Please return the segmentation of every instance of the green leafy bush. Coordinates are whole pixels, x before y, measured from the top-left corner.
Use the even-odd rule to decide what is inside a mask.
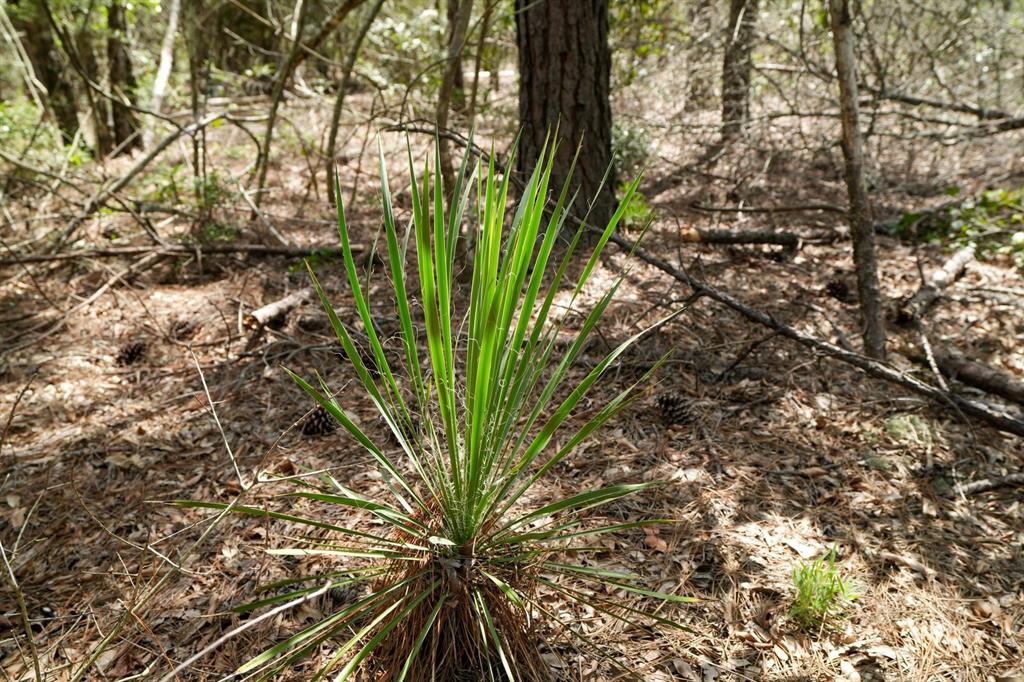
[[[1024,187],[1018,188],[988,190],[958,202],[954,202],[936,210],[904,213],[894,228],[899,235],[959,247],[974,242],[979,256],[1010,256],[1019,268],[1024,268]],[[949,193],[954,196],[960,192],[957,188],[952,188]]]
[[[650,140],[647,131],[639,126],[622,123],[615,121],[612,127],[612,148],[613,160],[616,172],[622,177],[634,177],[644,168],[650,155]]]
[[[625,204],[625,210],[621,220],[622,230],[627,233],[645,229],[656,217],[654,210],[648,203],[644,194],[637,191],[631,194],[629,202]],[[620,187],[620,195],[624,195],[630,186],[627,184]]]
[[[327,643],[336,646],[319,673],[341,668],[335,679],[345,680],[365,666],[376,680],[548,680],[538,648],[543,632],[537,621],[554,620],[550,596],[588,603],[594,610],[632,623],[644,617],[673,626],[665,617],[650,615],[626,599],[687,602],[689,598],[645,589],[638,576],[562,559],[599,550],[577,543],[600,534],[633,530],[658,520],[603,524],[587,521],[583,512],[645,489],[651,483],[617,484],[541,502],[538,483],[586,439],[629,403],[642,379],[578,419],[572,419],[591,389],[620,356],[646,332],[628,338],[578,380],[569,371],[623,281],[621,276],[602,295],[560,358],[554,352],[564,331],[555,297],[565,289],[571,310],[637,187],[634,181],[587,259],[577,256],[584,228],[578,229],[554,268],[556,237],[566,229],[568,181],[552,205],[548,199],[554,153],[552,147],[532,175],[512,216],[506,214],[510,176],[464,163],[446,204],[440,172],[425,167],[419,181],[410,155],[412,222],[401,235],[381,154],[383,221],[396,318],[400,326],[401,362],[390,358],[372,320],[368,290],[360,284],[343,208],[338,209],[339,231],[348,283],[369,349],[359,347],[310,268],[313,284],[349,362],[390,431],[393,446],[372,440],[323,381],[291,377],[372,456],[390,492],[388,499],[373,499],[326,475],[305,482],[292,496],[326,506],[322,514],[273,514],[256,508],[234,507],[234,511],[283,519],[330,534],[327,539],[309,538],[277,553],[354,561],[324,575],[299,577],[282,583],[298,589],[254,602],[254,607],[281,603],[328,586],[365,589],[340,610],[305,628],[243,665],[237,672],[267,678]],[[465,315],[455,315],[460,296],[454,275],[459,238],[471,203],[474,211],[472,275]],[[362,513],[374,518],[374,526],[342,526],[330,520]],[[407,259],[416,261],[414,274],[406,272]],[[226,504],[182,503],[224,509]],[[583,637],[554,623],[552,628]]]
[[[802,628],[814,628],[823,626],[829,619],[842,616],[847,606],[858,597],[850,583],[843,579],[836,565],[836,551],[834,546],[826,555],[808,563],[803,561],[794,569],[793,578],[796,591],[796,597],[789,614]]]

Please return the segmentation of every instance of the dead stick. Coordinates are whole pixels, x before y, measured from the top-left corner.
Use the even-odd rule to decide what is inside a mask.
[[[905,374],[886,364],[843,349],[787,326],[768,314],[749,307],[730,295],[691,276],[659,258],[639,248],[632,242],[614,233],[610,239],[626,252],[657,268],[693,289],[734,310],[750,320],[774,330],[780,335],[823,354],[854,366],[873,377],[897,384],[946,406],[952,405],[963,413],[985,422],[1000,430],[1024,437],[1024,422],[998,413],[976,402],[942,390]]]
[[[255,310],[246,316],[245,322],[251,327],[262,327],[283,317],[290,311],[310,298],[313,294],[313,288],[305,288]]]
[[[801,205],[795,205],[756,207],[709,206],[695,203],[690,207],[700,212],[745,213],[775,213],[820,211],[838,213],[845,213],[845,209],[834,204],[816,203]]]
[[[718,244],[770,244],[783,246],[790,250],[795,250],[800,245],[800,237],[794,233],[751,230],[742,230],[736,231],[693,228],[686,228],[679,233],[683,241],[691,243]]]
[[[21,264],[95,258],[112,258],[145,254],[153,252],[168,255],[246,254],[257,255],[297,257],[306,257],[316,255],[337,255],[341,253],[340,247],[334,246],[289,247],[285,246],[268,246],[257,244],[217,244],[200,246],[178,245],[127,246],[75,251],[51,254],[28,254],[12,259],[0,259],[0,267]],[[361,253],[365,251],[365,245],[353,244],[353,253]]]
[[[1024,381],[1020,381],[1009,374],[982,363],[971,360],[957,353],[949,351],[934,351],[935,362],[943,374],[949,378],[1024,405]]]
[[[973,259],[975,254],[973,246],[968,246],[956,252],[951,258],[946,261],[940,269],[934,272],[928,282],[922,285],[918,290],[901,308],[898,315],[898,320],[905,324],[917,324],[942,293],[942,292],[958,278]]]
[[[973,494],[985,492],[1006,486],[1017,486],[1024,485],[1024,473],[1015,473],[1003,477],[982,479],[965,484],[956,487],[955,492],[959,494]]]

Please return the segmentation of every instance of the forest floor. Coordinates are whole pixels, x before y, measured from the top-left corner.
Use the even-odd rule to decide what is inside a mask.
[[[1024,495],[1012,486],[969,495],[950,494],[956,484],[1018,472],[1024,455],[1023,442],[779,338],[710,301],[704,300],[632,350],[594,393],[594,405],[618,392],[668,350],[674,351],[647,395],[545,479],[544,495],[613,483],[658,480],[663,483],[600,513],[616,519],[673,518],[677,523],[608,537],[602,562],[644,573],[654,587],[701,599],[667,613],[690,630],[633,629],[569,606],[561,613],[645,680],[1023,680],[1024,649]],[[280,366],[308,375],[317,369],[344,397],[344,407],[377,436],[384,436],[369,400],[353,390],[322,311],[310,301],[292,313],[282,327],[257,333],[243,322],[247,313],[308,284],[298,259],[249,256],[133,258],[62,261],[5,270],[2,285],[4,357],[0,367],[0,425],[27,383],[0,454],[0,537],[23,595],[47,679],[60,680],[111,637],[88,680],[154,679],[241,622],[231,608],[253,598],[257,585],[324,567],[322,557],[290,561],[265,551],[288,543],[288,524],[230,516],[205,536],[212,513],[170,505],[176,498],[296,508],[278,497],[288,484],[261,484],[243,492],[225,440],[245,483],[258,471],[285,474],[328,468],[340,482],[365,492],[381,486],[368,454],[339,433],[308,437],[297,424],[313,405]],[[655,191],[680,162],[658,161],[644,184],[658,218],[644,246],[788,324],[824,339],[857,341],[857,307],[826,292],[830,281],[852,282],[852,263],[841,214],[812,211],[778,214],[697,211],[692,205],[845,204],[836,151],[815,162],[747,147]],[[975,261],[927,318],[929,339],[1024,379],[1024,279],[1008,259]],[[923,166],[913,179],[890,164],[900,183],[880,179],[875,198],[884,216],[943,202],[947,184],[958,181],[966,194],[997,181],[1022,181],[1021,139],[1004,135],[940,178]],[[611,248],[598,269],[598,284],[629,268],[629,276],[580,364],[593,363],[612,346],[690,294],[665,274]],[[295,245],[334,243],[336,237],[322,190],[310,188],[306,163],[299,152],[274,166],[266,218]],[[794,568],[832,549],[859,596],[830,627],[803,630],[790,618]],[[345,597],[331,594],[246,630],[197,662],[181,679],[216,680]],[[350,217],[359,243],[370,248],[379,227],[366,125],[347,142],[342,177],[353,198]],[[894,301],[911,294],[950,252],[880,236],[883,293]],[[805,239],[794,255],[769,247],[716,247],[682,242],[679,232],[690,227],[786,229]],[[0,589],[0,666],[13,681],[32,677],[14,592],[5,581]],[[622,679],[607,663],[566,643],[545,655],[562,680]],[[218,206],[207,239],[271,240],[240,203]],[[79,236],[92,245],[146,243],[129,216],[103,214],[84,225]],[[315,264],[344,319],[353,321],[336,261],[320,257]],[[239,143],[227,127],[211,135],[211,157],[230,149]],[[391,135],[392,187],[401,187],[402,139]],[[188,232],[189,218],[171,214],[159,228],[167,237]],[[902,356],[894,342],[893,364],[932,381],[931,374]],[[373,303],[383,325],[394,316],[382,294]],[[379,266],[370,278],[371,291],[387,291]],[[18,241],[55,226],[36,222]]]

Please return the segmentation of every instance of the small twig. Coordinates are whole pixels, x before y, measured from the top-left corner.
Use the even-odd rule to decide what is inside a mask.
[[[7,577],[15,594],[18,604],[23,627],[29,646],[32,657],[37,682],[42,682],[43,679],[38,655],[38,651],[34,641],[34,636],[32,631],[25,598],[16,578],[12,567],[2,543],[0,541],[0,555],[6,569]]]
[[[177,674],[181,672],[206,655],[212,652],[231,639],[254,626],[287,610],[322,596],[330,589],[331,583],[327,582],[319,589],[277,607],[258,617],[251,619],[229,631],[194,655],[180,664],[160,679],[159,682],[171,682]]]
[[[225,432],[220,421],[202,369],[198,359],[194,352],[190,346],[189,351],[192,357],[199,376],[215,423],[222,437],[223,442],[230,460],[238,478],[240,487],[243,492],[249,488],[245,483],[236,459]]]
[[[36,369],[18,394],[8,414],[3,431],[0,434],[0,454],[2,454],[3,446],[6,444],[7,436],[17,408],[25,393],[27,392],[35,378],[40,370]]]

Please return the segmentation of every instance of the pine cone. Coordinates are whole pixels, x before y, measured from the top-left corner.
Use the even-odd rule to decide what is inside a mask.
[[[851,292],[849,286],[844,280],[834,279],[827,282],[825,289],[826,293],[833,298],[845,303],[851,301]]]
[[[147,345],[145,341],[133,341],[121,346],[118,351],[116,358],[117,365],[122,366],[126,366],[135,364],[145,356],[147,349]]]
[[[336,429],[338,425],[333,416],[324,408],[318,405],[317,408],[304,419],[301,426],[301,431],[304,436],[311,437],[321,436],[331,433]]]
[[[690,408],[690,401],[682,395],[675,393],[666,393],[658,396],[656,400],[659,410],[662,423],[666,426],[689,423],[693,420],[693,415]]]

